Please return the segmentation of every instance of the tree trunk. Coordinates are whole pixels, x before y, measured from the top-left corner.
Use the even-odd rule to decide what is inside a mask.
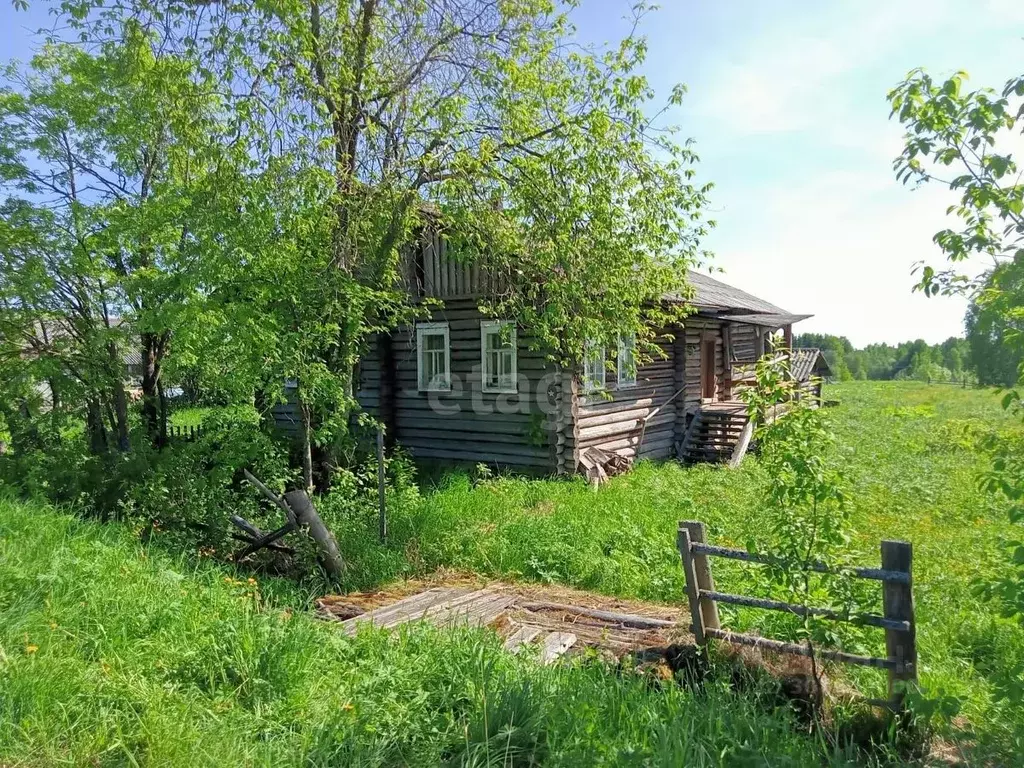
[[[157,447],[163,443],[160,425],[158,384],[160,375],[160,363],[157,334],[150,332],[143,332],[141,336],[142,368],[142,415],[144,424],[151,442]]]
[[[86,427],[89,438],[90,453],[97,455],[106,452],[108,445],[107,432],[103,420],[101,405],[95,398],[89,398],[86,405]]]
[[[128,419],[128,403],[122,374],[123,364],[117,346],[113,341],[107,344],[108,359],[113,378],[112,385],[112,392],[115,422],[114,427],[117,433],[118,449],[123,452],[130,450],[130,443]]]

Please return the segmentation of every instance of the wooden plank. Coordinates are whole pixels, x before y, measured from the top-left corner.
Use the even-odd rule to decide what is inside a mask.
[[[371,624],[375,626],[389,626],[393,623],[403,623],[423,613],[433,605],[451,600],[456,596],[467,592],[470,590],[451,588],[434,588],[424,592],[408,597],[396,602],[342,622],[342,626],[347,634],[353,634],[361,624]]]
[[[910,629],[910,622],[903,620],[894,620],[873,614],[853,613],[848,615],[831,609],[801,605],[785,602],[728,593],[703,591],[699,594],[701,598],[730,604],[779,611],[801,616],[807,615],[818,616],[838,621],[906,631]]]
[[[481,601],[490,599],[494,594],[491,590],[485,589],[467,591],[449,600],[432,605],[415,618],[420,620],[424,620],[439,626],[444,626],[464,613],[473,605]]]
[[[631,614],[607,611],[558,603],[542,602],[523,603],[519,607],[525,610],[535,612],[548,610],[561,612],[593,618],[627,627],[642,629],[675,628],[680,625],[677,621],[661,619]]]
[[[557,632],[552,632],[544,638],[541,654],[541,664],[550,664],[567,651],[577,640],[577,636],[571,633]]]
[[[881,563],[883,571],[904,573],[907,579],[903,582],[883,581],[883,613],[886,619],[894,621],[906,621],[910,626],[906,629],[886,629],[886,641],[887,655],[896,665],[889,671],[888,682],[889,696],[894,705],[901,706],[905,685],[917,682],[917,663],[916,632],[912,588],[912,545],[908,542],[886,540],[881,542]]]
[[[509,651],[514,653],[524,646],[533,641],[542,630],[542,628],[535,625],[525,624],[519,628],[504,641],[504,648]]]
[[[850,575],[859,578],[897,583],[909,584],[909,574],[903,572],[890,570],[858,567],[854,568],[835,569],[822,562],[812,562],[807,566],[808,570],[823,573],[834,573]],[[771,556],[735,549],[694,542],[693,547],[695,552],[707,555],[771,565],[778,564],[779,560]]]
[[[677,537],[677,547],[680,553],[684,572],[687,596],[691,615],[691,628],[697,645],[702,646],[707,645],[707,634],[700,603],[700,592],[693,560],[691,536],[689,530],[680,521]]]
[[[437,276],[434,262],[433,241],[431,237],[425,237],[421,245],[423,252],[424,278],[424,293],[428,296],[436,296]]]
[[[809,657],[812,652],[807,646],[783,642],[757,636],[735,633],[718,629],[706,629],[708,637],[732,643],[778,652]],[[896,665],[888,659],[855,655],[833,650],[814,647],[813,653],[815,657],[845,663],[884,669],[891,669]]]
[[[753,419],[748,419],[746,426],[744,427],[734,448],[728,464],[730,468],[735,468],[739,466],[749,447],[754,430]]]

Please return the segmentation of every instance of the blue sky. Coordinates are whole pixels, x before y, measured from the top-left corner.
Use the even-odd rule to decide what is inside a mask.
[[[930,237],[944,225],[949,192],[928,187],[913,191],[896,182],[890,164],[901,148],[901,127],[890,120],[885,94],[913,67],[923,66],[935,75],[967,69],[972,87],[998,86],[1024,69],[1024,0],[875,0],[811,2],[729,0],[725,2],[665,0],[661,9],[648,16],[642,27],[650,48],[645,73],[660,94],[667,95],[674,82],[687,83],[689,97],[670,119],[697,142],[702,177],[716,184],[711,198],[718,226],[708,241],[725,280],[795,312],[816,314],[796,328],[847,335],[855,344],[923,338],[933,343],[961,333],[965,301],[911,293],[913,262],[942,259]],[[626,30],[623,0],[584,0],[575,17],[581,38],[596,42],[620,38]]]
[[[896,342],[920,337],[933,342],[962,333],[963,300],[923,297],[911,292],[913,262],[941,259],[930,237],[944,225],[949,192],[932,187],[911,191],[896,182],[890,164],[901,148],[901,128],[888,119],[887,91],[916,65],[938,75],[965,68],[973,87],[997,86],[1024,69],[1024,0],[860,0],[856,2],[663,0],[664,7],[648,16],[640,30],[648,39],[649,53],[644,72],[663,99],[677,82],[687,83],[690,95],[668,118],[698,143],[701,179],[714,182],[713,216],[719,223],[709,240],[721,278],[795,312],[816,314],[797,329],[844,334],[857,345],[878,341]],[[581,39],[596,43],[617,41],[627,31],[626,0],[584,0],[574,14]],[[31,53],[28,30],[48,23],[45,4],[33,2],[29,12],[15,12],[9,0],[0,0],[0,61]]]

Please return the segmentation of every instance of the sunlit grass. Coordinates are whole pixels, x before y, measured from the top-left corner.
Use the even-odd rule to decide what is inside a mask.
[[[714,682],[701,694],[676,685],[659,686],[640,676],[611,674],[603,665],[585,661],[547,668],[502,651],[497,636],[486,631],[414,628],[396,633],[369,631],[349,639],[333,624],[323,623],[264,597],[261,582],[207,563],[196,565],[141,547],[128,527],[85,523],[31,504],[0,501],[0,764],[31,765],[489,765],[597,765],[847,764],[847,757],[800,731],[789,712],[753,690],[740,697]]]

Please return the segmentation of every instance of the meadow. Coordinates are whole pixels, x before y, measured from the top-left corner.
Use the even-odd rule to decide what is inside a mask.
[[[178,764],[299,761],[374,764],[518,764],[821,764],[898,759],[883,748],[868,756],[804,730],[768,691],[738,696],[716,681],[701,692],[612,673],[589,661],[548,669],[503,653],[487,632],[436,633],[420,628],[389,637],[372,631],[350,640],[304,614],[318,588],[188,555],[170,555],[157,536],[144,546],[130,526],[87,523],[37,505],[5,501],[0,510],[0,760],[17,763]],[[853,509],[853,533],[848,547],[862,564],[877,565],[880,538],[901,538],[913,542],[921,682],[932,699],[958,700],[961,712],[938,730],[953,759],[1005,764],[1024,753],[1024,716],[993,696],[999,674],[1024,658],[1024,628],[975,599],[970,584],[1005,568],[1003,543],[1013,535],[1003,507],[978,489],[977,475],[986,465],[978,443],[988,434],[1020,434],[991,392],[915,383],[860,382],[830,387],[826,395],[842,402],[826,414],[838,438],[836,454]],[[678,519],[705,520],[714,543],[768,547],[760,520],[766,477],[754,456],[736,469],[644,464],[595,492],[580,481],[526,479],[477,473],[447,474],[389,497],[392,535],[387,546],[376,544],[373,511],[322,499],[351,567],[346,588],[366,588],[446,568],[488,576],[565,584],[607,594],[683,603],[683,581],[673,537]],[[787,630],[784,617],[743,610],[724,614],[728,625],[776,634]],[[720,588],[757,593],[757,573],[715,564]],[[830,670],[869,696],[884,693],[884,678],[874,671]],[[881,636],[862,631],[842,638],[852,647],[878,651]]]

